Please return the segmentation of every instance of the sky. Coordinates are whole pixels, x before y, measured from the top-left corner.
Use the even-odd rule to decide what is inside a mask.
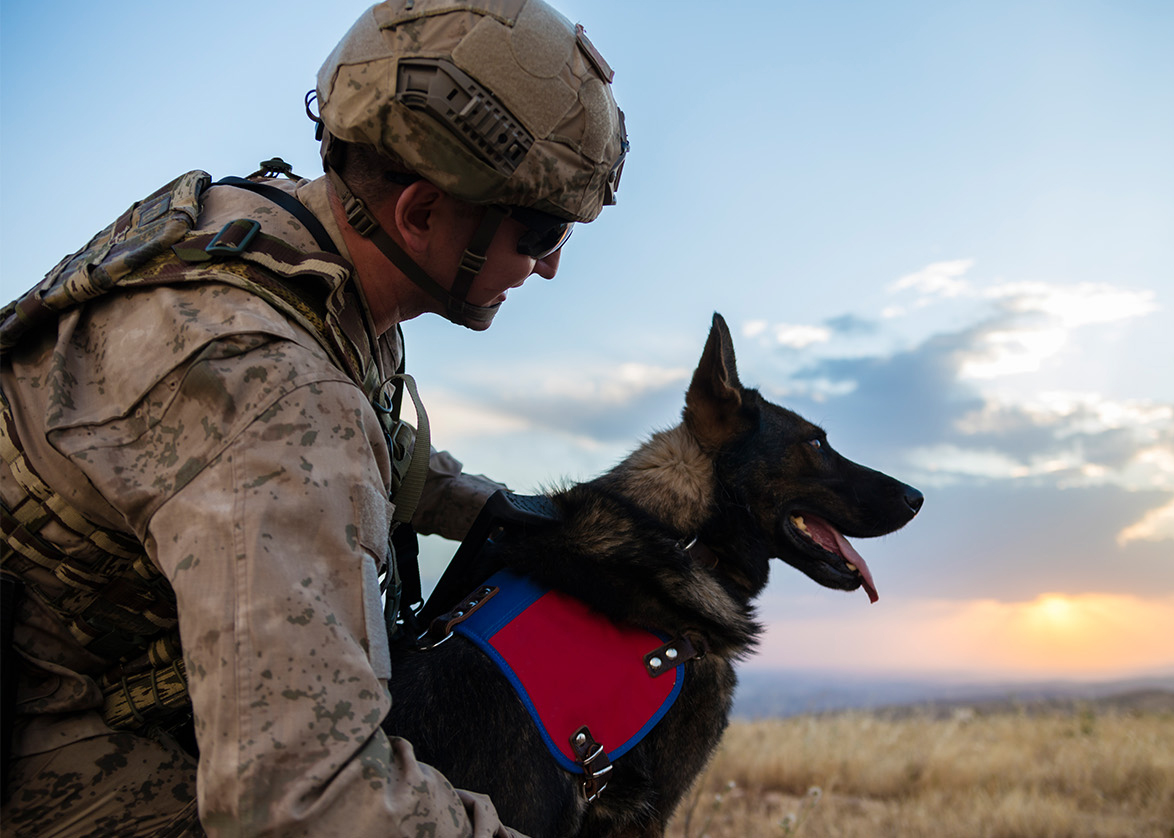
[[[606,471],[652,431],[674,425],[715,310],[732,326],[742,381],[823,426],[837,451],[917,486],[927,495],[922,513],[902,532],[855,544],[871,566],[881,600],[824,589],[780,562],[758,606],[768,631],[749,667],[952,677],[1095,678],[1174,671],[1174,184],[1174,5],[1160,0],[801,2],[562,0],[554,5],[586,30],[616,72],[614,88],[632,143],[616,206],[574,232],[553,282],[534,277],[512,295],[489,332],[473,334],[430,315],[407,324],[408,360],[432,420],[434,441],[467,465],[525,492]],[[112,5],[2,0],[0,21],[0,298],[11,299],[133,203],[185,170],[244,175],[275,154],[311,178],[321,169],[302,101],[323,59],[363,9],[362,2],[202,3],[197,15],[180,5],[128,0]],[[452,545],[428,538],[424,575],[437,577]]]

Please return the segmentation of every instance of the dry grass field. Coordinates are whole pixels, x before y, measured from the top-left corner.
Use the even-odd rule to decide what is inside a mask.
[[[732,724],[716,756],[691,797],[683,803],[669,829],[670,838],[752,838],[763,836],[862,838],[1049,838],[1094,836],[1108,838],[1174,837],[1174,712],[1103,709],[1091,706],[1034,712],[1023,709],[992,713],[958,708],[942,718],[927,712],[887,716],[860,712]]]

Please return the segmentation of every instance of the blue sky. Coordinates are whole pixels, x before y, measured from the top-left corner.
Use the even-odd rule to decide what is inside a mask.
[[[592,475],[610,466],[652,430],[675,422],[713,310],[722,311],[734,332],[743,380],[825,426],[839,451],[918,485],[928,495],[923,513],[905,532],[857,545],[873,567],[881,602],[824,590],[780,564],[761,607],[771,631],[753,665],[900,672],[1106,675],[1174,666],[1174,314],[1174,54],[1174,6],[1164,2],[640,2],[568,0],[555,4],[587,31],[611,65],[633,146],[616,206],[574,233],[557,279],[516,290],[489,332],[475,335],[432,316],[408,323],[409,360],[433,419],[435,439],[468,464],[521,490]],[[203,3],[197,14],[170,4],[6,3],[0,8],[0,297],[11,298],[139,198],[186,169],[243,175],[277,153],[311,177],[320,166],[301,101],[323,59],[366,3]],[[429,543],[429,569],[435,573],[448,548]]]

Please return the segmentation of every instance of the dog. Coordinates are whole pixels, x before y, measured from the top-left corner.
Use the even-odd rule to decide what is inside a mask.
[[[681,424],[655,434],[616,467],[596,479],[549,494],[560,520],[491,544],[495,563],[537,584],[570,597],[617,626],[633,626],[692,642],[679,695],[648,734],[609,765],[604,790],[584,793],[585,776],[560,768],[519,696],[481,648],[459,633],[431,649],[393,652],[393,708],[384,729],[411,742],[419,759],[440,769],[456,786],[488,794],[505,823],[534,837],[626,838],[663,836],[669,817],[711,757],[727,724],[736,682],[734,663],[751,653],[762,631],[752,604],[767,583],[771,558],[778,557],[825,587],[849,591],[864,587],[873,602],[877,595],[869,567],[844,537],[876,537],[899,530],[920,510],[924,496],[911,486],[843,458],[828,443],[824,430],[739,383],[731,335],[723,318],[715,313],[705,348],[686,395]],[[596,675],[584,670],[583,685]]]

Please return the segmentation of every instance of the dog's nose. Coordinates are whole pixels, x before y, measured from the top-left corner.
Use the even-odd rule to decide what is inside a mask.
[[[910,486],[906,486],[904,498],[905,502],[915,515],[922,506],[924,499],[923,493]]]

